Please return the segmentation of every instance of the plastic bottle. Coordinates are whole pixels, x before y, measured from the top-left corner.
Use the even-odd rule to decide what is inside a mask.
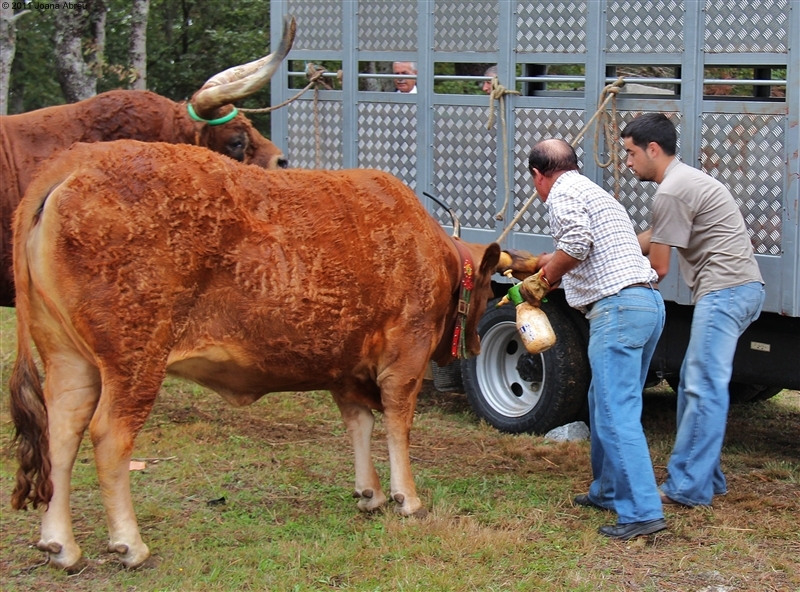
[[[532,354],[542,353],[554,345],[556,341],[556,336],[546,314],[540,308],[527,303],[519,292],[521,284],[516,284],[510,288],[507,295],[497,304],[500,306],[510,301],[514,303],[516,308],[516,323],[518,331],[527,351]]]

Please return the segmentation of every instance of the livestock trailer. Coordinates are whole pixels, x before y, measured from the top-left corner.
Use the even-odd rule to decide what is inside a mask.
[[[800,241],[798,219],[800,164],[800,6],[797,0],[550,0],[527,2],[512,0],[463,1],[457,0],[272,0],[271,35],[279,39],[284,15],[295,15],[298,29],[293,49],[272,80],[272,105],[296,98],[272,114],[272,140],[284,149],[293,166],[309,168],[378,168],[394,174],[411,187],[443,226],[452,226],[450,214],[425,194],[437,196],[458,213],[463,239],[540,253],[553,250],[545,204],[532,196],[526,157],[533,142],[556,136],[576,145],[582,173],[614,194],[626,208],[638,232],[647,229],[654,183],[639,182],[624,164],[624,152],[613,134],[642,112],[666,112],[679,130],[679,158],[721,180],[736,198],[748,227],[767,291],[764,313],[738,341],[730,396],[739,401],[765,399],[784,388],[800,389]],[[587,323],[556,290],[545,307],[559,341],[545,353],[533,357],[521,347],[511,307],[489,308],[481,321],[482,353],[477,357],[433,372],[439,388],[463,387],[475,412],[503,432],[542,432],[581,416],[590,376],[586,353]],[[690,294],[674,261],[660,288],[667,304],[667,323],[651,366],[653,380],[675,383],[687,343],[692,313]],[[417,62],[417,93],[392,92],[391,62]],[[499,84],[509,92],[492,99],[481,91],[484,67],[497,63]],[[308,81],[308,64],[326,65],[328,85],[297,95]],[[509,288],[500,276],[495,284],[498,297]],[[610,96],[609,87],[624,83],[621,93]]]

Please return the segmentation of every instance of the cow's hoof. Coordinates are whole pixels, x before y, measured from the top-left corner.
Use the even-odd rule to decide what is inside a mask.
[[[50,564],[57,568],[73,573],[79,565],[82,553],[77,544],[63,544],[53,541],[45,542],[44,540],[40,540],[35,547],[46,553]]]
[[[133,569],[142,565],[150,556],[149,548],[143,542],[136,546],[130,546],[123,543],[109,543],[108,550],[110,552],[116,553],[120,555],[120,560],[125,567],[129,569]]]
[[[427,511],[423,507],[420,499],[415,496],[406,496],[400,492],[393,495],[394,500],[398,505],[395,510],[395,511],[401,515],[407,517],[411,516],[422,517],[427,514]],[[419,512],[425,512],[424,515],[420,515]]]
[[[377,511],[386,504],[387,499],[384,493],[379,490],[377,492],[371,489],[366,489],[360,492],[356,491],[353,495],[359,499],[357,506],[360,511],[370,513]]]

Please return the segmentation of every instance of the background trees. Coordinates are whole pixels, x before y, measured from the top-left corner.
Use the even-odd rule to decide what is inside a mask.
[[[175,100],[186,100],[211,76],[232,66],[258,58],[270,52],[269,2],[261,0],[89,0],[89,9],[81,16],[76,10],[32,9],[30,13],[16,20],[16,51],[7,85],[9,115],[81,99],[87,87],[92,94],[118,88],[140,88],[145,80],[147,89]],[[270,105],[270,94],[268,86],[239,104],[245,107],[265,107]],[[73,71],[62,84],[56,70],[63,70],[57,60],[57,34],[64,38],[58,45],[70,54],[58,56],[59,61],[67,57]],[[269,136],[269,115],[254,115],[251,119],[263,134]],[[142,51],[142,35],[136,33],[136,26],[146,22],[146,57]],[[105,20],[103,28],[98,20],[102,14]]]

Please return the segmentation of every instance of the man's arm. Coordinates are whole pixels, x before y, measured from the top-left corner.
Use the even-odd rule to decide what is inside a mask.
[[[651,228],[637,235],[637,236],[643,255],[648,256],[652,267],[657,273],[659,277],[659,281],[665,277],[669,271],[671,251],[671,246],[658,243],[651,242],[652,236],[652,228]]]
[[[544,259],[547,264],[542,266],[536,274],[528,277],[523,281],[520,287],[520,293],[527,302],[539,307],[544,296],[558,285],[563,275],[578,265],[581,261],[558,249],[554,253],[541,256],[540,261]]]
[[[652,268],[657,272],[659,281],[669,273],[671,250],[671,246],[659,243],[649,243],[649,258]]]
[[[560,250],[555,250],[551,256],[545,258],[545,262],[541,267],[544,271],[544,275],[549,283],[554,286],[558,283],[565,274],[579,265],[581,261],[569,255],[565,252]]]
[[[649,253],[651,241],[652,233],[652,228],[649,229],[637,235],[638,241],[640,245],[643,255],[647,256]]]

